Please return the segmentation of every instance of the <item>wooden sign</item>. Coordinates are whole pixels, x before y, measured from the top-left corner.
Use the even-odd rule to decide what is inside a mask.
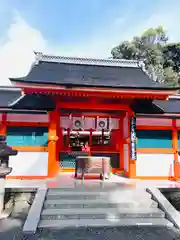
[[[137,159],[136,148],[136,119],[135,117],[131,117],[130,124],[130,152],[131,160],[135,160]]]

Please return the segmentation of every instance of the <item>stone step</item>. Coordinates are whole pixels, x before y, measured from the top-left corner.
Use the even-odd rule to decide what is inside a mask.
[[[103,192],[112,191],[110,190],[114,189],[118,187],[108,186],[103,187],[97,186],[77,186],[79,187],[75,187],[59,188],[50,188],[48,189],[48,193],[52,193],[57,192],[55,193],[62,192],[73,192],[71,191],[80,192],[90,192],[88,191],[99,193],[99,192]]]
[[[44,209],[41,214],[41,219],[44,220],[49,219],[56,220],[63,219],[61,220],[72,219],[110,219],[131,218],[163,218],[165,217],[165,213],[160,210],[161,209],[155,208],[145,208],[147,209],[139,208],[133,208],[135,209],[125,208],[120,209],[114,208],[105,208],[107,209],[101,208],[90,209],[86,208],[77,208],[75,209]]]
[[[113,208],[111,207],[125,208],[130,207],[128,208],[139,207],[145,208],[146,207],[153,208],[157,208],[158,207],[158,203],[151,199],[146,200],[148,201],[140,202],[118,202],[120,203],[114,202],[109,202],[105,199],[98,199],[90,200],[86,199],[80,200],[75,200],[71,199],[67,200],[62,199],[57,199],[53,200],[45,200],[44,204],[44,208],[57,208],[61,209],[80,208]]]
[[[67,191],[68,190],[65,191],[57,189],[58,190],[54,190],[50,189],[52,190],[48,190],[47,195],[58,195],[63,196],[61,195],[72,196],[87,195],[89,196],[94,195],[107,195],[107,191],[87,191],[87,188],[86,191],[77,191],[74,189],[70,191],[69,190]]]
[[[45,228],[56,229],[74,228],[81,227],[105,227],[132,226],[139,226],[158,227],[173,227],[173,224],[166,219],[158,218],[148,218],[142,219],[144,218],[136,219],[129,219],[125,218],[127,219],[116,219],[111,221],[107,219],[82,219],[62,220],[40,220],[38,228],[41,229]]]
[[[75,194],[74,196],[74,193],[68,194],[64,193],[62,194],[47,194],[46,196],[46,200],[55,200],[59,199],[66,200],[70,200],[72,199],[77,200],[90,199],[88,200],[99,199],[107,199],[107,194],[101,194],[101,195],[96,193],[86,194]]]
[[[85,200],[46,200],[44,203],[44,209],[48,209],[46,208],[53,209],[65,209],[82,208],[113,208],[117,207],[117,204],[115,203],[108,203],[107,201],[103,201],[91,200],[83,199]]]
[[[73,198],[74,200],[87,199],[91,200],[96,199],[108,199],[111,201],[121,201],[122,203],[122,199],[124,201],[131,201],[134,199],[138,200],[147,199],[151,199],[151,195],[148,193],[144,191],[145,192],[141,192],[138,196],[137,194],[132,192],[132,194],[130,195],[125,192],[121,191],[117,192],[94,192],[92,191],[86,192],[64,191],[60,192],[62,191],[56,192],[57,191],[52,191],[47,193],[46,198],[47,199],[51,200],[56,199],[66,199],[68,200]]]

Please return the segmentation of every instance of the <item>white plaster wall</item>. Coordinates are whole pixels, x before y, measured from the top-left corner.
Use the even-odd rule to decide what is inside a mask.
[[[174,176],[174,167],[173,163],[174,159],[174,155],[172,154],[137,154],[136,169],[136,173],[137,177],[140,176],[168,176]]]
[[[7,121],[12,122],[49,122],[49,115],[47,114],[7,114]]]
[[[172,126],[172,119],[168,119],[154,118],[144,118],[138,117],[136,120],[136,125],[139,126]]]
[[[8,176],[47,176],[48,172],[48,152],[18,152],[18,154],[19,155],[10,157],[9,164],[9,166],[13,168],[13,169],[10,175]]]
[[[128,150],[129,152],[128,145],[128,144],[124,144],[124,169],[127,173],[129,170],[129,157]]]

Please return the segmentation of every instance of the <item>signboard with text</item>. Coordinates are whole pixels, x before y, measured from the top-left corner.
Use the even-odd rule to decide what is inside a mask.
[[[136,119],[135,117],[131,117],[130,124],[130,152],[131,160],[135,160],[137,159],[136,152]]]

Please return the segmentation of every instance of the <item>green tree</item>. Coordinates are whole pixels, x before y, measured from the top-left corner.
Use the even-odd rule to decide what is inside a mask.
[[[164,67],[172,67],[174,71],[178,73],[179,71],[180,73],[180,43],[169,43],[171,44],[166,44],[163,49],[163,52],[165,61],[164,63]]]
[[[170,85],[176,86],[179,81],[180,53],[180,45],[176,46],[176,48],[171,47],[167,44],[168,38],[165,31],[161,25],[156,28],[151,28],[147,30],[140,36],[136,36],[130,41],[125,41],[120,44],[112,49],[111,53],[114,59],[123,59],[136,60],[143,61],[145,65],[145,69],[151,78],[160,83],[167,83]],[[175,53],[178,55],[175,57]]]

